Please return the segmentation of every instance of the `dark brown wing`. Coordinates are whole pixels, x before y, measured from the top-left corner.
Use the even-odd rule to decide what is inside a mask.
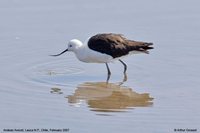
[[[106,34],[98,34],[90,38],[88,42],[88,47],[93,50],[96,51],[110,55],[114,58],[120,57],[125,55],[129,54],[130,51],[138,51],[148,53],[147,49],[151,49],[154,47],[148,47],[153,44],[152,43],[138,42],[130,40],[128,40],[120,34],[117,34],[110,33]]]

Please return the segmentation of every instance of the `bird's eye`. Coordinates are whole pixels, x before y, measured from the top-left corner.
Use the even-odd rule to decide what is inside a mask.
[[[70,47],[72,47],[71,43],[69,46]]]

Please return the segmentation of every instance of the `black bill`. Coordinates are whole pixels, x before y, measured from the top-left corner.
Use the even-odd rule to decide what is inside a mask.
[[[65,50],[59,54],[53,55],[50,56],[58,56],[68,51],[68,49]]]

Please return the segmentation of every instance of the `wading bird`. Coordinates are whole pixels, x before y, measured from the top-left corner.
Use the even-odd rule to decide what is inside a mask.
[[[109,33],[105,33],[103,34],[98,34],[91,37],[87,40],[85,44],[84,44],[80,41],[76,39],[74,39],[70,40],[68,44],[68,48],[59,54],[53,55],[51,56],[58,56],[68,51],[70,51],[74,52],[76,56],[80,61],[88,63],[105,63],[106,65],[107,70],[108,74],[107,81],[109,80],[111,73],[108,64],[109,63],[116,60],[120,61],[123,64],[124,68],[124,75],[125,79],[123,80],[126,80],[126,75],[127,65],[120,59],[123,57],[128,55],[140,53],[144,53],[148,54],[149,52],[148,51],[149,49],[153,49],[152,45],[154,44],[152,43],[142,42],[138,41],[130,40],[126,38],[122,35],[120,34]]]

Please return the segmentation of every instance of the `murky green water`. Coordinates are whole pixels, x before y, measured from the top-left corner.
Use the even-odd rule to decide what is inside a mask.
[[[175,132],[174,129],[195,129],[200,130],[200,110],[199,106],[200,96],[199,84],[200,74],[199,69],[200,63],[199,56],[200,30],[199,1],[123,1],[119,2],[113,1],[85,1],[45,0],[41,1],[37,0],[32,1],[20,0],[8,0],[6,1],[0,1],[0,62],[0,129],[2,133],[5,128],[12,129],[66,129],[65,132],[100,132],[123,132],[127,133],[138,132],[144,133],[148,132],[153,133],[170,133]],[[122,33],[129,38],[137,40],[153,42],[155,49],[151,51],[149,55],[140,55],[130,56],[122,60],[128,64],[128,80],[122,84],[123,78],[123,67],[121,63],[117,62],[110,64],[110,68],[112,73],[109,83],[106,83],[107,73],[105,64],[87,64],[78,61],[73,53],[68,53],[59,57],[51,57],[50,54],[58,53],[66,48],[68,40],[77,38],[83,41],[90,36],[102,32],[109,32]]]

